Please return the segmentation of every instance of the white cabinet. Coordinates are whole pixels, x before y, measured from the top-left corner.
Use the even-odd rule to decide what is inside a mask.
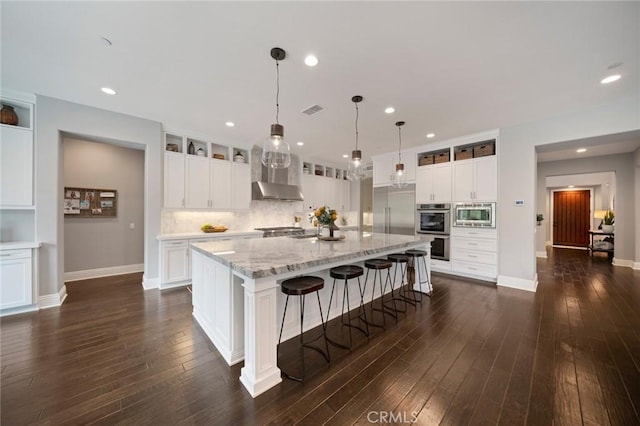
[[[29,305],[33,303],[33,282],[32,253],[32,249],[19,249],[15,250],[4,250],[0,252],[0,309],[14,308]]]
[[[210,193],[209,189],[210,171],[210,159],[196,156],[186,156],[186,163],[185,188],[185,208],[208,208],[210,203]]]
[[[183,208],[185,205],[185,159],[183,154],[170,152],[165,152],[164,157],[164,208]]]
[[[307,174],[303,174],[302,179],[302,192],[304,197],[303,206],[303,210],[310,211],[317,209],[318,207],[327,205],[339,212],[351,211],[352,206],[351,201],[350,181],[321,176],[316,176]]]
[[[230,210],[233,206],[232,199],[232,195],[237,189],[232,187],[232,166],[230,162],[215,159],[210,161],[209,180],[209,185],[201,183],[207,188],[209,203],[209,207],[220,210]],[[250,181],[246,186],[250,190]],[[250,195],[246,198],[250,199]]]
[[[185,240],[178,240],[174,241],[166,241],[161,244],[161,262],[162,266],[161,273],[161,284],[167,284],[185,281],[190,278],[189,261],[189,243]]]
[[[191,265],[191,244],[218,240],[241,239],[248,238],[261,238],[263,233],[256,231],[245,232],[232,234],[223,234],[219,233],[209,234],[192,234],[179,239],[161,239],[160,244],[160,288],[163,289],[180,286],[188,285],[191,281],[192,276]]]
[[[453,162],[453,201],[496,201],[497,197],[497,157],[494,155],[485,157],[456,161]]]
[[[397,154],[389,154],[377,156],[373,158],[373,186],[386,186],[391,185],[391,175],[393,171],[398,158]]]
[[[231,207],[235,210],[247,210],[250,208],[251,196],[251,169],[249,164],[235,163],[231,163],[231,185],[228,187],[231,188]],[[213,198],[215,201],[215,190],[214,192]]]
[[[497,233],[495,229],[481,229],[453,227],[451,233],[451,263],[452,271],[467,276],[495,281],[497,277]]]
[[[251,193],[250,152],[244,149],[222,145],[168,133],[165,132],[164,177],[164,208],[173,208],[228,210],[246,210],[250,209]],[[230,161],[231,153],[243,161]],[[189,154],[190,150],[197,154]]]
[[[451,162],[418,167],[416,174],[416,204],[426,204],[436,202],[451,202]]]
[[[33,132],[29,129],[16,126],[0,125],[0,207],[24,207],[33,205]]]

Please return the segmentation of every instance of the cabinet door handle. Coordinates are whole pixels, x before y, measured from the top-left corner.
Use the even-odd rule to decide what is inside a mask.
[[[467,244],[473,246],[477,246],[477,243],[468,242]]]
[[[477,258],[477,256],[475,255],[468,254],[468,257],[473,258]]]

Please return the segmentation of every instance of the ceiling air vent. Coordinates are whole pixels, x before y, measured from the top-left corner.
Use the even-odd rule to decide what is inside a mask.
[[[319,105],[316,104],[309,107],[302,111],[302,113],[307,115],[310,116],[315,114],[323,110],[324,108]]]

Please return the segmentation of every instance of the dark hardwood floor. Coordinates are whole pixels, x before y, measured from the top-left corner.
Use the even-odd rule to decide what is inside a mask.
[[[539,288],[536,294],[434,274],[435,297],[400,317],[397,324],[387,318],[387,330],[375,329],[369,341],[356,331],[352,352],[331,346],[331,365],[313,351],[306,351],[308,381],[302,384],[289,380],[253,400],[238,381],[240,365],[229,368],[191,318],[190,294],[185,288],[162,292],[141,290],[139,273],[67,284],[69,297],[62,307],[1,319],[1,425],[50,424],[282,424],[403,424],[483,425],[504,424],[629,425],[640,424],[640,271],[610,266],[605,255],[590,257],[588,252],[553,248],[548,259],[538,259]],[[294,370],[299,366],[294,340],[282,344],[281,366]],[[333,320],[328,331],[333,338],[340,339],[341,328]]]

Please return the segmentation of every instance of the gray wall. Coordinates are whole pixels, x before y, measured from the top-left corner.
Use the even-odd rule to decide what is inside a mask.
[[[634,161],[635,167],[635,197],[636,195],[635,214],[636,231],[635,238],[635,260],[634,269],[640,269],[640,148],[635,151]]]
[[[144,257],[144,151],[107,144],[68,138],[63,138],[64,160],[64,186],[83,188],[112,189],[117,191],[117,216],[113,218],[84,218],[64,216],[64,272],[78,271],[128,265],[143,264]],[[134,229],[130,229],[130,223],[134,223]]]
[[[637,195],[635,191],[635,181],[634,158],[627,154],[620,154],[601,157],[590,157],[581,159],[539,163],[537,168],[538,178],[537,190],[538,196],[538,201],[547,199],[548,191],[545,187],[546,176],[571,175],[583,173],[606,172],[615,171],[616,188],[615,249],[615,259],[635,260],[635,235],[636,231],[635,216],[635,207]],[[537,251],[544,251],[544,238],[538,237],[537,242]]]
[[[503,128],[500,129],[499,157],[499,205],[498,209],[499,231],[499,272],[498,283],[521,282],[523,287],[533,284],[537,278],[535,261],[536,209],[536,192],[537,174],[535,146],[624,132],[636,131],[640,129],[640,115],[638,95],[634,95],[621,101],[536,122]],[[518,207],[513,204],[516,199],[525,200],[525,205]],[[624,222],[632,220],[626,216]]]
[[[107,141],[144,149],[145,153],[145,225],[144,280],[157,285],[159,262],[158,245],[156,237],[160,232],[160,218],[162,190],[161,156],[162,152],[161,144],[162,136],[160,123],[38,95],[36,105],[35,162],[36,240],[42,242],[39,260],[39,295],[57,294],[64,284],[64,229],[63,200],[62,133],[72,134],[88,140]]]

